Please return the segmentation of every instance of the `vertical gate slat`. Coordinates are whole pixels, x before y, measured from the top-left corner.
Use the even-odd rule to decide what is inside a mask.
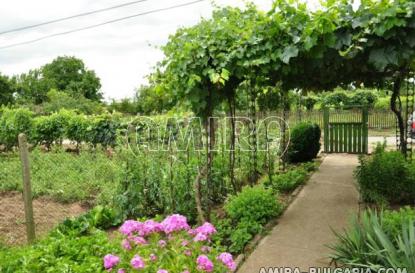
[[[331,124],[329,129],[330,131],[329,135],[330,143],[330,152],[334,152],[334,144],[333,146],[334,142],[334,133],[333,135],[334,130],[332,125]]]
[[[362,125],[360,124],[357,125],[358,129],[358,153],[361,153],[362,151]]]

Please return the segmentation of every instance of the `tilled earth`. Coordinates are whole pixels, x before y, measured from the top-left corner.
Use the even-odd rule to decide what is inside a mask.
[[[24,206],[22,194],[18,192],[7,192],[5,193],[0,193],[0,243],[8,245],[20,245],[26,243],[26,230],[25,223]],[[82,207],[80,203],[62,204],[45,197],[41,197],[33,200],[33,206],[37,238],[40,238],[47,233],[58,224],[67,218],[79,215],[85,212],[88,208]]]

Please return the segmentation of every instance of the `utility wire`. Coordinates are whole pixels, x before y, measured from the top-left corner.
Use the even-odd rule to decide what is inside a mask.
[[[21,31],[38,27],[51,24],[68,20],[76,18],[103,12],[119,8],[136,4],[143,2],[150,1],[148,0],[140,0],[136,1],[133,1],[106,8],[99,9],[87,12],[56,19],[36,24],[12,29],[3,31],[0,31],[0,35],[6,34],[9,33]]]
[[[33,43],[54,37],[61,36],[77,32],[94,28],[113,23],[133,18],[158,12],[165,11],[195,4],[197,3],[207,1],[205,0],[196,0],[198,1],[193,1],[185,3],[164,8],[161,8],[148,11],[128,16],[115,19],[101,23],[84,27],[71,30],[63,32],[53,34],[41,37],[35,39],[22,42],[8,45],[0,47],[0,50]]]

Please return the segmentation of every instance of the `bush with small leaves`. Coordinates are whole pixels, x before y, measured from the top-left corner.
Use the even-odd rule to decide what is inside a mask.
[[[317,124],[304,122],[298,124],[291,130],[290,137],[290,141],[287,153],[287,160],[294,163],[299,162],[303,162],[310,161],[316,157],[319,151],[321,146],[320,142],[321,132],[320,128]]]
[[[32,138],[33,116],[33,112],[23,108],[11,109],[7,108],[3,108],[2,112],[0,116],[0,144],[6,146],[4,147],[8,150],[18,145],[18,135],[21,133],[25,133],[30,140]]]

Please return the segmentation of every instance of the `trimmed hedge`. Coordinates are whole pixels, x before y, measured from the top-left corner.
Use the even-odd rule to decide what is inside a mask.
[[[287,157],[288,161],[293,163],[310,161],[316,157],[320,149],[321,144],[320,143],[321,131],[319,126],[314,123],[310,123],[304,122],[296,125],[291,131],[290,142],[287,153]]]

